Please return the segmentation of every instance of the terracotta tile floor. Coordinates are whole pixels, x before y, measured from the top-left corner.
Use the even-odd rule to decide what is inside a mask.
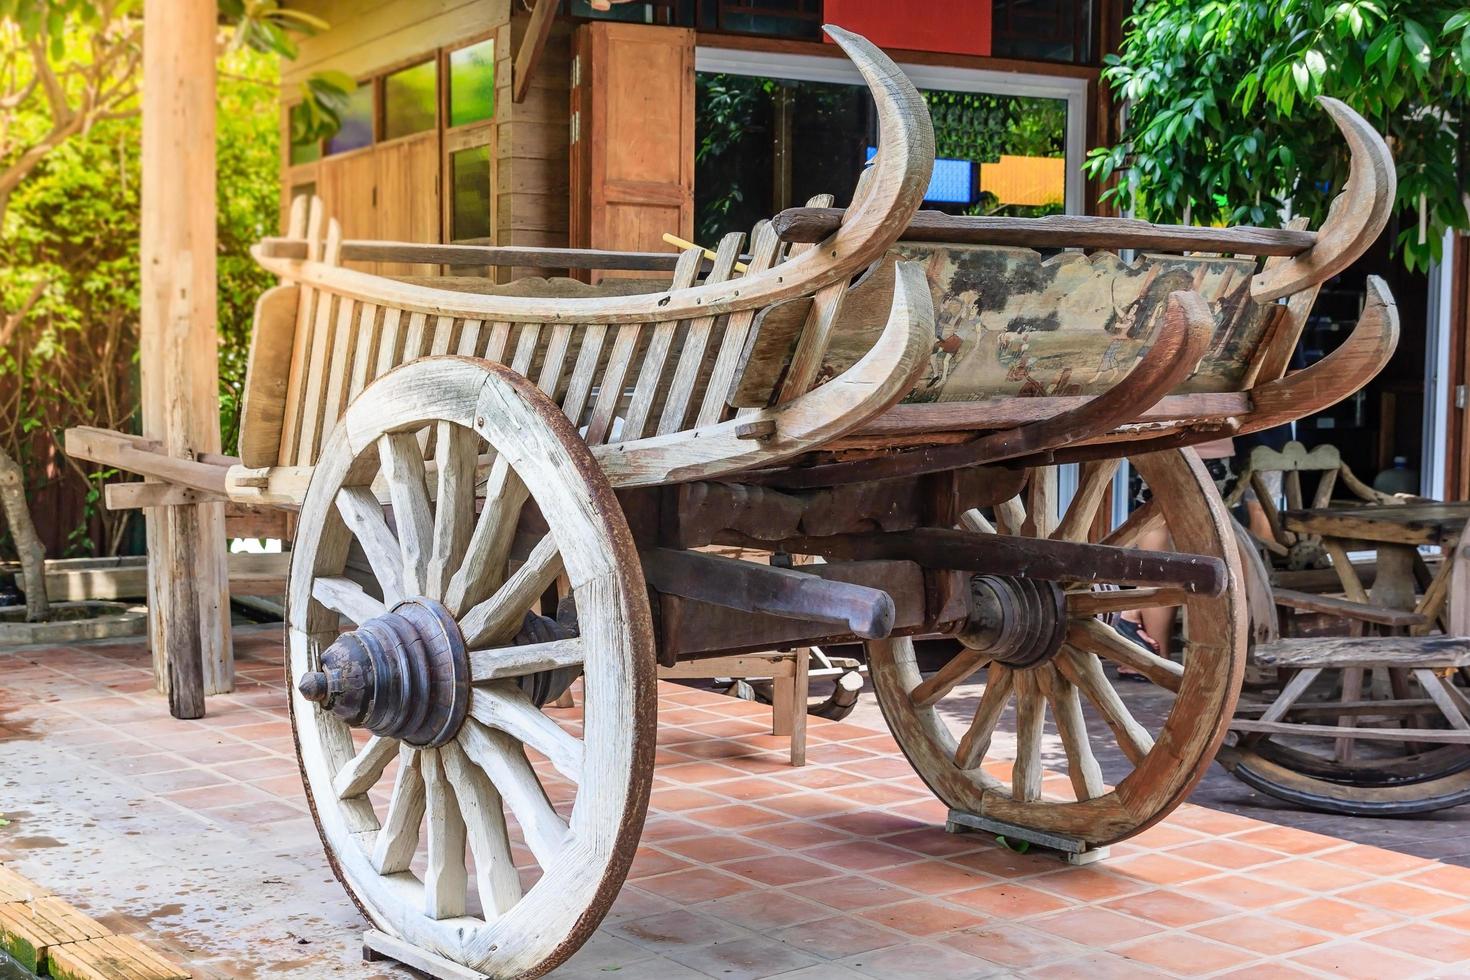
[[[785,740],[768,736],[766,708],[665,685],[653,806],[633,874],[599,933],[557,976],[565,978],[624,976],[642,980],[1032,977],[1401,977],[1470,975],[1470,870],[1192,805],[1087,868],[1069,868],[1046,855],[1007,852],[982,835],[944,835],[944,808],[929,797],[886,735],[860,725],[812,721],[810,766],[797,772],[784,766]],[[0,857],[121,931],[133,931],[195,965],[199,976],[401,977],[406,970],[359,961],[360,918],[326,866],[300,791],[283,697],[278,630],[238,630],[239,690],[210,700],[207,720],[172,722],[152,688],[146,651],[140,642],[0,651],[0,812]]]

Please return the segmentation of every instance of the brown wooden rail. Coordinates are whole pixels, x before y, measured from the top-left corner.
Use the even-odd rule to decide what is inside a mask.
[[[1238,226],[1225,228],[1159,225],[1132,219],[1089,216],[1057,215],[1040,218],[953,216],[936,211],[919,210],[901,237],[903,241],[1020,246],[1043,248],[1084,247],[1178,251],[1223,252],[1264,256],[1295,256],[1314,246],[1318,236],[1312,231]],[[785,209],[772,219],[772,225],[783,241],[804,243],[820,242],[835,231],[844,212],[841,208],[802,208]]]

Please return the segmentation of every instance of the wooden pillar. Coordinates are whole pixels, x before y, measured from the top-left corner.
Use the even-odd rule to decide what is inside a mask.
[[[170,453],[181,456],[220,451],[217,366],[215,150],[217,10],[215,0],[146,0],[144,7],[144,80],[142,131],[141,323],[140,352],[144,435],[162,442]],[[146,510],[149,576],[150,633],[156,677],[176,718],[203,717],[205,694],[227,692],[233,685],[223,504],[211,503],[150,508]]]

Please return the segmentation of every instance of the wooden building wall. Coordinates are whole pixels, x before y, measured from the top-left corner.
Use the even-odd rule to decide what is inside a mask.
[[[359,80],[423,60],[445,49],[491,35],[495,41],[495,115],[489,126],[492,163],[489,188],[491,236],[496,244],[565,247],[568,243],[568,145],[571,24],[560,20],[554,26],[523,102],[512,102],[512,64],[530,16],[507,0],[302,0],[291,5],[325,19],[331,28],[300,43],[299,57],[283,70],[282,127],[286,131],[289,105],[298,100],[301,83],[313,73],[335,69]],[[446,131],[443,117],[437,133],[389,141],[292,168],[283,138],[282,210],[285,214],[292,188],[313,184],[342,224],[345,236],[444,242],[450,238],[448,152],[459,148],[467,137],[486,142],[477,132]],[[545,270],[515,269],[502,272],[507,278]],[[381,267],[380,273],[405,273],[424,270]],[[431,197],[439,202],[437,209],[424,205]]]
[[[521,104],[511,99],[511,64],[527,28],[530,15],[518,10],[510,23],[499,32],[496,50],[496,167],[494,191],[496,244],[553,247],[568,246],[569,170],[569,120],[572,24],[562,19],[555,22],[531,79],[530,88]],[[515,269],[509,275],[524,275],[532,270]]]

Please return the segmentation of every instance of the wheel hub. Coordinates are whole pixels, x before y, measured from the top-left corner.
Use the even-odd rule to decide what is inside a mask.
[[[1013,576],[975,575],[970,578],[969,613],[963,628],[955,637],[968,647],[987,652],[994,661],[1018,669],[1035,668],[1049,661],[1059,650],[1066,632],[1066,595],[1057,583]]]
[[[466,718],[470,697],[470,670],[462,634],[448,609],[432,599],[420,597],[401,602],[391,610],[343,634],[321,654],[321,670],[303,674],[297,686],[302,696],[355,726],[420,747],[440,746],[454,738]]]

